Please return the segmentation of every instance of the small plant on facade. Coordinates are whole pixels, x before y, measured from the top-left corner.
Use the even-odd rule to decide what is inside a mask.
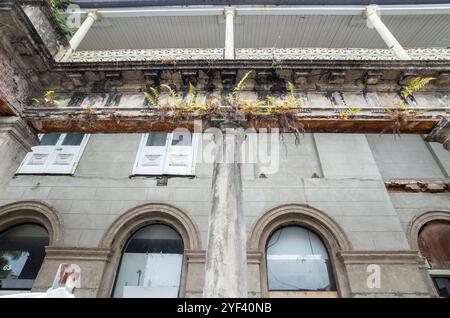
[[[339,118],[346,120],[354,118],[357,114],[361,112],[361,108],[357,107],[354,108],[350,107],[345,110],[346,111],[339,112]]]
[[[97,116],[96,111],[97,113],[97,108],[94,106],[88,106],[85,111],[84,116],[88,123],[93,123],[97,120]]]
[[[287,97],[281,96],[281,101],[277,101],[274,97],[270,96],[267,97],[267,101],[270,106],[267,110],[280,129],[285,132],[288,131],[293,131],[295,136],[295,142],[297,145],[300,141],[300,137],[306,130],[304,124],[299,121],[298,114],[303,111],[302,106],[301,100],[295,90],[295,86],[292,82],[288,81],[288,90],[289,92]]]
[[[202,104],[201,105],[201,101],[193,85],[189,82],[188,86],[188,90],[187,94],[185,98],[181,100],[181,103],[180,108],[185,111],[194,111],[192,112],[201,111],[206,111],[208,107]]]
[[[69,36],[73,36],[75,32],[74,30],[67,25],[66,20],[66,14],[62,11],[68,6],[72,4],[72,0],[49,0],[50,8],[58,23],[64,33],[65,34]]]
[[[401,88],[400,93],[401,96],[406,99],[407,98],[413,95],[413,93],[421,89],[427,85],[430,82],[436,78],[432,77],[416,77],[412,79],[411,79],[405,87]]]
[[[60,101],[55,99],[55,91],[51,90],[47,90],[46,92],[45,90],[44,96],[41,98],[36,97],[32,98],[32,101],[35,102],[38,107],[55,107],[59,105],[60,103]]]
[[[117,124],[119,124],[123,115],[121,112],[117,111],[111,111],[109,114],[109,116],[113,122],[114,121]]]
[[[251,123],[252,128],[263,127],[269,128],[274,126],[278,126],[282,132],[292,131],[296,137],[295,142],[299,143],[301,134],[305,133],[305,127],[298,119],[298,113],[302,112],[301,101],[295,91],[295,86],[290,82],[288,82],[289,93],[287,97],[281,96],[279,100],[269,94],[264,101],[257,100],[252,103],[246,103],[240,106],[240,111],[244,113],[247,121]]]
[[[191,82],[189,83],[187,93],[185,97],[181,98],[176,90],[167,84],[161,84],[160,86],[161,90],[165,90],[169,93],[169,97],[163,100],[161,97],[161,92],[157,89],[150,86],[148,91],[143,93],[150,106],[159,110],[161,114],[162,118],[167,118],[174,122],[191,119],[193,116],[198,117],[204,116],[208,110],[213,110],[212,106],[217,107],[212,103],[205,105],[201,104],[200,98]]]
[[[231,92],[224,97],[225,104],[223,108],[217,97],[210,98],[203,105],[193,85],[189,83],[187,92],[185,97],[181,98],[176,90],[171,86],[167,84],[161,84],[159,89],[150,86],[144,95],[151,108],[158,109],[162,119],[167,119],[173,122],[178,123],[182,121],[187,121],[193,118],[210,118],[216,116],[224,118],[231,116],[242,118],[249,124],[251,128],[266,127],[268,128],[278,126],[282,132],[293,131],[296,137],[296,144],[300,139],[300,135],[305,132],[305,127],[298,119],[298,113],[303,112],[301,100],[295,90],[295,86],[289,81],[287,85],[289,92],[286,96],[282,96],[278,99],[270,95],[262,100],[260,98],[250,99],[242,98],[241,92],[245,82],[249,77],[252,71],[249,71],[244,74],[234,87]],[[162,98],[162,92],[163,90],[168,92],[168,98]]]
[[[422,115],[425,112],[418,112],[408,107],[407,103],[407,99],[412,97],[413,94],[424,87],[435,78],[431,77],[416,77],[411,79],[406,86],[401,88],[399,93],[402,98],[403,99],[395,104],[394,103],[394,107],[387,107],[386,111],[392,121],[392,125],[382,130],[381,134],[390,129],[391,129],[394,135],[400,135],[401,131],[401,128],[405,127],[410,121],[418,116]]]
[[[159,91],[155,88],[151,86],[149,88],[149,92],[145,92],[143,93],[148,103],[151,107],[157,108],[159,104],[160,95]]]
[[[236,114],[238,112],[242,102],[247,103],[249,102],[247,100],[243,101],[241,101],[241,94],[242,87],[244,83],[252,72],[253,71],[248,71],[238,82],[233,89],[226,97],[225,99],[228,107],[231,107],[231,112]]]

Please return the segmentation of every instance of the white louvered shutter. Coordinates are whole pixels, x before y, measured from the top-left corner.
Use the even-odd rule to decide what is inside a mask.
[[[49,134],[44,134],[39,136],[40,141],[40,145],[32,147],[31,151],[26,155],[19,168],[17,173],[28,174],[34,174],[45,173],[45,168],[50,159],[50,158],[54,151],[55,147],[60,139],[62,134],[56,133],[51,133]]]
[[[199,138],[198,134],[188,134],[181,132],[175,132],[170,135],[170,139],[168,143],[166,163],[165,164],[163,173],[169,175],[194,175],[195,164],[194,161],[195,157],[194,153],[197,149],[198,140]]]
[[[63,134],[50,157],[49,161],[45,169],[45,172],[51,174],[72,174],[74,173],[79,160],[87,142],[89,135],[78,133],[74,133],[72,134]]]
[[[32,147],[32,151],[27,154],[17,172],[21,174],[39,174],[43,173],[54,174],[73,174],[86,144],[88,139],[88,135],[82,134],[67,134],[52,133],[40,135],[40,145],[38,146]]]
[[[159,175],[163,174],[163,170],[165,162],[167,149],[167,145],[170,137],[170,133],[156,132],[154,133],[144,134],[141,139],[141,141],[134,169],[133,174],[140,175]]]

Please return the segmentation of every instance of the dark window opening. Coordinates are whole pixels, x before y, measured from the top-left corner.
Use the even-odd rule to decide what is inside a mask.
[[[34,224],[24,224],[8,229],[0,235],[0,290],[30,290],[43,262],[45,255],[45,248],[49,243],[48,233],[42,226]]]

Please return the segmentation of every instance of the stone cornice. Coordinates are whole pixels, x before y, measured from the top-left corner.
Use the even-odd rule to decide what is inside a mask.
[[[144,61],[97,61],[96,63],[84,62],[76,62],[70,63],[64,62],[58,62],[54,63],[54,71],[94,71],[117,70],[146,70],[150,68],[153,70],[200,69],[204,70],[215,69],[247,69],[251,68],[260,69],[274,68],[303,69],[309,70],[312,69],[344,69],[367,70],[377,69],[378,70],[418,70],[441,71],[450,71],[450,60],[413,60],[409,61],[391,60],[329,60],[325,59],[317,60],[287,60],[282,62],[275,63],[271,60],[238,59],[232,60],[200,60],[166,60]]]
[[[71,260],[76,261],[80,260],[99,261],[108,261],[110,254],[110,249],[95,248],[75,247],[66,246],[62,247],[55,247],[48,246],[46,249],[46,260]]]
[[[424,260],[422,259],[417,251],[339,251],[338,256],[343,260],[344,264],[372,264],[370,263],[379,264],[408,264],[425,265]]]

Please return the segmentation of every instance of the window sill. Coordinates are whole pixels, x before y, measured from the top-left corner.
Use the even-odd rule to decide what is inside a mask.
[[[337,291],[269,291],[268,293],[268,297],[271,298],[337,298],[339,297]]]

